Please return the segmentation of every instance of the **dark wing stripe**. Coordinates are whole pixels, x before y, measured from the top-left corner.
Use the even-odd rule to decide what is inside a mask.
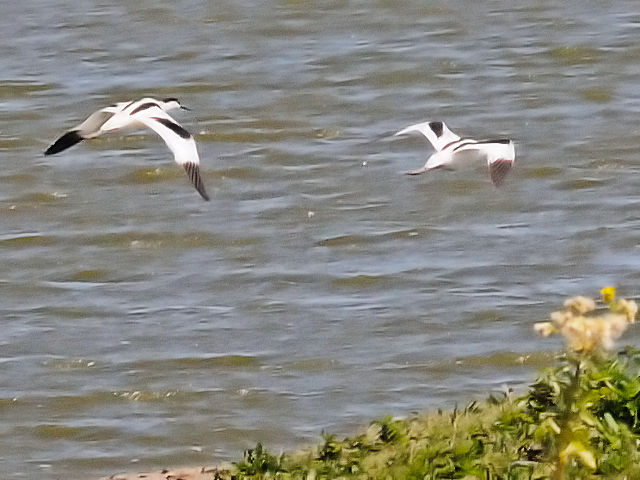
[[[152,107],[156,106],[160,106],[156,103],[151,102],[147,102],[140,105],[133,110],[129,115],[133,115],[139,112]]]
[[[498,187],[502,185],[504,179],[511,168],[513,163],[511,160],[500,159],[493,162],[489,165],[490,175],[492,181],[494,185]]]
[[[455,140],[445,145],[441,150],[445,150],[457,144],[466,141],[463,139],[457,139],[459,140]]]
[[[50,155],[58,153],[78,143],[83,140],[83,137],[79,135],[77,131],[73,130],[66,133],[54,142],[44,153],[46,155]]]
[[[456,151],[462,148],[470,145],[474,145],[478,143],[474,140],[470,140],[460,139],[462,140],[458,140],[463,143],[461,143],[454,148],[453,147],[452,151]]]
[[[166,127],[170,129],[181,137],[187,139],[191,137],[191,134],[181,126],[167,119],[163,118],[155,117],[151,117],[155,120],[162,124]]]
[[[511,143],[511,139],[504,139],[486,140],[478,141],[466,139],[461,139],[451,142],[443,147],[442,150],[446,150],[448,148],[452,147],[455,143],[460,143],[454,147],[451,151],[457,151],[457,150],[470,145],[483,144],[507,144]]]
[[[500,144],[507,144],[511,143],[511,140],[509,139],[496,139],[492,140],[485,140],[479,141],[476,143],[481,144],[491,144],[495,143]]]
[[[184,163],[185,170],[191,182],[199,193],[205,200],[209,201],[210,199],[206,192],[202,178],[200,172],[199,165],[191,162]]]

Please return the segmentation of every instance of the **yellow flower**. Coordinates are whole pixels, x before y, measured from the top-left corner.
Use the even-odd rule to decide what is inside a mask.
[[[596,306],[595,301],[587,297],[579,296],[571,298],[564,302],[564,309],[551,313],[550,322],[539,322],[534,325],[534,330],[539,334],[545,337],[555,333],[560,333],[565,339],[569,348],[577,352],[589,353],[597,349],[611,350],[616,340],[622,335],[629,323],[633,323],[638,310],[638,305],[633,301],[623,299],[615,300],[615,287],[605,287],[602,291],[603,299],[609,304],[609,311],[596,316],[592,312]]]
[[[601,292],[600,292],[602,296],[603,302],[608,304],[609,303],[615,298],[615,294],[616,290],[615,287],[608,286],[603,288],[602,288]]]

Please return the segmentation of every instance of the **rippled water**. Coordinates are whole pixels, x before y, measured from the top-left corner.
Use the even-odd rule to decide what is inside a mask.
[[[349,434],[378,416],[449,406],[509,386],[522,389],[559,344],[533,337],[530,327],[572,293],[594,293],[605,284],[617,285],[626,297],[637,296],[639,258],[640,20],[636,2],[535,2],[441,2],[207,2],[180,0],[163,7],[157,2],[31,0],[4,4],[0,32],[4,52],[0,60],[0,254],[0,365],[0,471],[2,478],[90,478],[122,471],[237,460],[243,449],[262,441],[275,451],[317,441],[321,431]],[[150,132],[100,138],[49,158],[41,155],[49,143],[100,106],[144,96],[178,97],[194,111],[175,115],[196,136],[211,202],[202,202],[161,141]],[[518,167],[499,191],[492,187],[484,169],[406,177],[403,172],[421,166],[431,150],[423,138],[390,136],[399,128],[425,119],[446,121],[453,131],[472,137],[514,137]]]

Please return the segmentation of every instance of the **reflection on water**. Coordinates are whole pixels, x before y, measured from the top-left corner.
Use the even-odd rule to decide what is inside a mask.
[[[562,2],[526,2],[507,8],[495,2],[471,7],[464,1],[426,8],[423,2],[353,2],[319,6],[301,2],[172,2],[78,2],[72,9],[56,0],[6,4],[0,30],[5,53],[0,62],[1,253],[0,456],[3,478],[89,478],[121,471],[232,460],[260,440],[275,450],[315,441],[323,430],[346,435],[378,416],[445,406],[509,385],[521,389],[550,354],[530,330],[569,294],[594,292],[605,284],[617,285],[625,297],[633,297],[638,280],[637,157],[640,141],[635,131],[640,102],[637,92],[640,22],[633,2],[565,8]],[[46,159],[41,153],[53,139],[103,105],[147,95],[178,98],[194,112],[176,112],[176,118],[196,136],[211,202],[201,202],[161,141],[150,132],[100,138]],[[414,179],[402,173],[422,164],[431,151],[423,138],[392,138],[402,126],[424,120],[444,120],[455,131],[470,137],[510,137],[516,141],[517,165],[501,190],[493,189],[482,166],[471,172],[437,172]]]

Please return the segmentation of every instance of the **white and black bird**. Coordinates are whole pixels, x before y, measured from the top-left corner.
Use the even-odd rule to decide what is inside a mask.
[[[507,174],[514,165],[515,157],[514,143],[509,139],[483,140],[479,141],[460,137],[448,129],[444,123],[439,121],[425,122],[409,126],[399,131],[395,135],[401,135],[413,132],[418,132],[424,135],[437,151],[432,154],[422,168],[407,173],[411,175],[417,175],[438,168],[454,168],[468,162],[486,161],[491,179],[495,186],[501,186]]]
[[[43,154],[48,155],[56,154],[86,139],[94,138],[106,133],[128,129],[152,128],[165,142],[174,155],[175,162],[183,166],[190,180],[203,199],[209,200],[199,169],[199,158],[194,137],[166,112],[178,108],[189,110],[174,98],[159,100],[151,98],[144,98],[138,101],[122,102],[106,107],[91,114],[86,120],[67,132],[55,141]]]

